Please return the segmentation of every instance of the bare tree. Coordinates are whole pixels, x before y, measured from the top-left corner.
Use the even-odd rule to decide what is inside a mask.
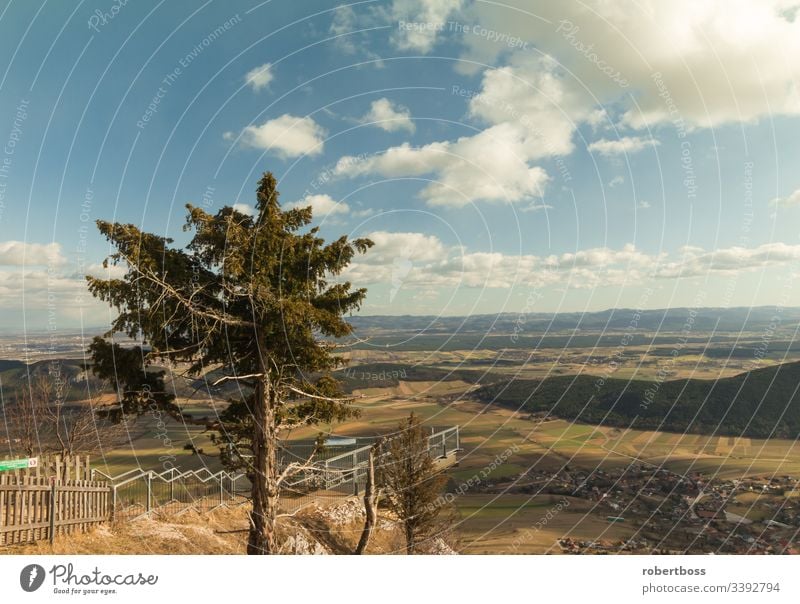
[[[30,395],[30,392],[22,391],[16,391],[9,397],[10,404],[4,404],[4,411],[7,435],[11,449],[22,453],[31,458],[40,448],[40,438],[39,421],[44,415],[44,411],[41,407],[40,403],[42,399]]]
[[[100,412],[104,407],[99,393],[84,401],[66,403],[56,385],[48,376],[41,375],[34,378],[27,388],[18,391],[12,396],[13,404],[5,407],[9,437],[13,446],[30,457],[39,454],[59,454],[66,458],[79,454],[87,454],[116,448],[127,439],[127,422],[116,423],[104,418]]]
[[[385,488],[388,505],[397,517],[403,528],[407,554],[414,554],[422,542],[432,537],[443,528],[441,515],[440,496],[447,479],[437,468],[429,452],[428,439],[420,419],[412,413],[409,417],[400,424],[396,435],[385,441],[384,450],[379,466],[380,483]]]
[[[365,524],[354,554],[360,555],[365,552],[374,531],[375,526],[377,522],[377,509],[380,496],[380,489],[377,488],[376,484],[375,461],[380,452],[382,443],[379,439],[371,448],[369,454],[367,473],[367,477],[364,495],[365,517]]]

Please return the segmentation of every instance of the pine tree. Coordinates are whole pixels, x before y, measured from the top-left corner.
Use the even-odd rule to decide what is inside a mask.
[[[90,347],[95,374],[113,381],[119,394],[118,414],[143,413],[154,406],[178,417],[184,417],[172,396],[164,391],[163,371],[155,371],[151,364],[165,361],[187,363],[189,375],[200,376],[213,369],[225,374],[215,384],[233,380],[241,386],[242,396],[232,400],[219,419],[209,423],[227,468],[245,470],[252,484],[252,510],[247,552],[254,555],[277,552],[275,526],[281,477],[276,458],[280,428],[340,420],[354,414],[331,372],[342,363],[334,353],[333,339],[349,335],[353,329],[344,316],[360,307],[367,291],[336,280],[357,253],[364,253],[373,243],[367,239],[348,239],[345,235],[328,244],[318,235],[318,228],[306,228],[312,220],[311,207],[281,210],[274,175],[266,172],[258,184],[255,217],[226,206],[214,215],[189,204],[185,230],[193,233],[186,248],[174,247],[171,239],[144,232],[133,225],[97,221],[98,228],[116,250],[104,263],[122,266],[126,271],[122,278],[106,279],[87,277],[90,292],[119,311],[106,338],[120,332],[147,344],[130,350],[99,338]]]
[[[381,457],[378,482],[385,489],[387,504],[402,525],[406,543],[406,554],[415,554],[421,544],[445,529],[448,521],[442,514],[441,495],[447,479],[437,468],[430,454],[427,435],[419,417],[412,413],[407,419],[400,423],[396,434],[383,441],[384,452]]]

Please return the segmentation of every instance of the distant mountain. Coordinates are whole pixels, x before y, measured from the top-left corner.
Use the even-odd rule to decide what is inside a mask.
[[[475,393],[484,403],[492,403],[532,412],[547,412],[556,417],[587,423],[646,429],[765,438],[775,437],[795,439],[800,437],[800,363],[794,362],[756,370],[717,380],[685,379],[667,381],[610,379],[604,380],[595,376],[560,376],[535,380],[504,380],[480,387]]]
[[[594,331],[619,331],[632,327],[639,331],[657,331],[672,332],[681,331],[689,318],[693,321],[691,331],[720,332],[760,331],[775,322],[776,307],[736,308],[679,308],[639,311],[622,308],[586,313],[509,313],[474,315],[466,317],[407,316],[355,316],[349,319],[359,336],[366,332],[380,333],[409,332],[436,334],[465,332],[535,334],[579,330]],[[785,327],[800,322],[800,308],[781,308],[778,326]]]

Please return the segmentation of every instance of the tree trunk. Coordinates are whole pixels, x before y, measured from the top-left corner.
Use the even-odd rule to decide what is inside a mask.
[[[377,443],[370,449],[368,465],[367,478],[364,495],[364,503],[366,516],[365,523],[359,542],[354,553],[358,555],[363,554],[367,547],[373,533],[377,518],[377,495],[375,485],[375,457],[377,449]]]
[[[275,395],[267,378],[261,378],[254,393],[253,412],[254,430],[252,442],[253,455],[252,500],[251,525],[247,548],[248,555],[259,555],[277,553],[277,548],[275,528],[278,502],[278,477],[276,463],[277,436],[275,410]]]
[[[415,540],[414,529],[410,522],[407,521],[404,526],[405,530],[406,544],[406,555],[413,555],[415,552]]]

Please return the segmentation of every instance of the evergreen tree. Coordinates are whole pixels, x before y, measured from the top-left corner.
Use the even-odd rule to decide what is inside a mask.
[[[447,479],[438,469],[430,454],[427,434],[419,417],[413,414],[399,424],[397,433],[384,441],[378,481],[385,490],[388,505],[402,525],[406,543],[406,554],[417,553],[420,544],[446,528],[447,519],[442,516],[441,495]]]
[[[118,414],[143,413],[154,406],[178,417],[184,417],[172,396],[164,391],[163,372],[148,369],[154,362],[187,362],[189,375],[200,376],[213,369],[225,374],[215,384],[234,379],[242,392],[209,427],[214,431],[224,465],[245,470],[252,484],[251,525],[247,550],[251,555],[276,552],[275,523],[281,477],[277,465],[278,430],[285,427],[344,419],[353,413],[331,372],[341,364],[331,340],[349,335],[352,329],[344,317],[361,305],[367,291],[335,280],[357,253],[364,253],[373,243],[367,239],[349,239],[345,236],[327,244],[319,237],[317,228],[305,228],[313,220],[311,207],[281,210],[274,175],[266,172],[258,184],[255,216],[251,217],[226,206],[214,215],[189,204],[185,229],[193,234],[186,248],[173,247],[171,239],[144,232],[133,225],[97,221],[98,228],[116,250],[104,263],[121,266],[127,271],[122,278],[106,279],[87,277],[91,294],[115,307],[119,313],[106,337],[122,332],[148,345],[127,350],[98,338],[90,348],[95,374],[113,380],[119,394]]]

